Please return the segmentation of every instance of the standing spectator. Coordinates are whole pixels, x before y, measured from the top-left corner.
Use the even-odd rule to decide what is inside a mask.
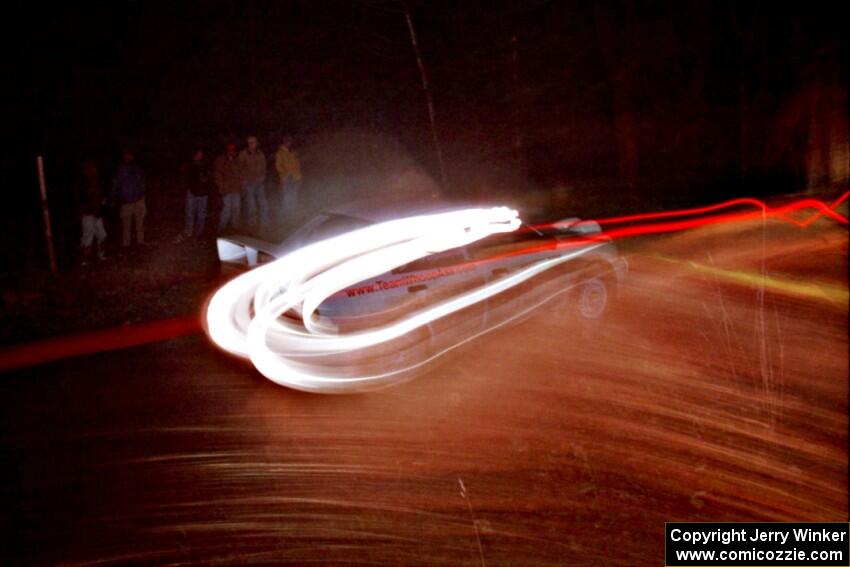
[[[191,161],[183,165],[181,169],[181,181],[186,190],[185,223],[184,232],[178,237],[178,241],[184,238],[201,237],[204,231],[208,205],[208,198],[210,191],[211,178],[203,150],[198,149],[193,153]]]
[[[103,221],[103,210],[106,200],[101,184],[97,167],[94,162],[85,162],[81,167],[82,175],[79,196],[82,234],[81,238],[82,262],[84,267],[92,257],[92,243],[96,240],[98,259],[105,260],[104,242],[107,236]]]
[[[259,147],[257,138],[252,136],[247,139],[247,147],[241,151],[239,158],[243,179],[243,196],[246,212],[249,222],[255,223],[259,212],[259,226],[264,227],[268,219],[268,205],[265,187],[267,164],[265,155]]]
[[[113,194],[120,206],[120,215],[122,226],[122,245],[125,250],[131,243],[131,227],[134,222],[137,245],[144,245],[144,221],[146,213],[145,200],[145,179],[142,169],[135,163],[133,152],[126,150],[123,154],[123,162],[116,173],[112,183]]]
[[[222,196],[222,207],[218,230],[223,233],[228,226],[237,227],[240,221],[240,200],[242,189],[242,179],[240,163],[237,152],[236,144],[230,143],[226,145],[225,153],[216,159],[214,167],[214,180],[219,192]]]
[[[299,193],[302,180],[301,167],[300,161],[298,155],[292,148],[292,137],[289,135],[284,135],[278,148],[275,157],[275,166],[279,177],[282,196],[282,206],[284,215],[295,215],[299,203]]]

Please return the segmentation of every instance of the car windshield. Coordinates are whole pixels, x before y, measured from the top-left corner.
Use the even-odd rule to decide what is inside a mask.
[[[285,241],[285,249],[292,249],[323,240],[348,232],[369,226],[371,223],[365,220],[350,216],[331,213],[322,213],[300,228]]]
[[[353,217],[341,215],[328,215],[325,221],[318,225],[308,237],[310,242],[314,242],[322,240],[369,226],[371,223],[367,221]]]

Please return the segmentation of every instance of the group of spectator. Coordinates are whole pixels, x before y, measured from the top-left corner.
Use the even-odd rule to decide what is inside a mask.
[[[221,209],[218,226],[218,233],[245,226],[265,227],[270,219],[269,200],[265,189],[269,164],[256,136],[249,136],[246,141],[246,147],[239,151],[235,143],[227,143],[224,153],[216,158],[210,171],[203,150],[194,151],[191,161],[183,167],[181,179],[186,191],[185,228],[179,239],[201,236],[205,229],[209,197],[215,190],[221,196]],[[283,216],[296,210],[298,205],[298,195],[302,178],[300,161],[292,145],[292,138],[287,135],[282,138],[274,156],[274,165],[279,181],[282,196]]]
[[[218,225],[219,234],[230,229],[255,227],[262,229],[270,222],[271,214],[266,189],[268,161],[255,135],[246,139],[246,147],[239,151],[235,143],[228,143],[210,167],[203,149],[197,149],[192,153],[191,160],[181,167],[180,183],[185,192],[185,227],[176,240],[200,237],[205,234],[210,199],[215,195],[220,196],[221,206]],[[144,245],[145,201],[146,186],[144,173],[136,163],[132,151],[124,151],[122,161],[113,179],[109,196],[103,189],[97,167],[93,162],[83,163],[80,199],[82,261],[85,265],[96,252],[100,260],[105,258],[104,243],[107,237],[103,220],[105,207],[110,202],[117,204],[122,228],[122,251],[131,247],[133,232],[138,245]],[[276,172],[281,193],[282,216],[291,215],[297,210],[302,177],[300,161],[297,152],[293,149],[291,136],[285,135],[281,139],[274,155],[273,166]]]

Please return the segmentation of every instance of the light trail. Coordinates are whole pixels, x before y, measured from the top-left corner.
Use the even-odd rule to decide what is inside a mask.
[[[189,317],[164,320],[50,339],[6,347],[0,350],[0,371],[6,371],[75,356],[80,356],[175,338],[200,330],[199,320]],[[814,200],[797,201],[783,207],[771,208],[756,199],[740,199],[702,208],[637,215],[596,221],[605,226],[642,220],[670,219],[747,205],[759,208],[756,212],[719,215],[680,220],[674,223],[650,223],[610,229],[601,237],[606,241],[630,236],[677,231],[717,223],[760,218],[764,215],[774,217],[804,228],[825,216],[841,224],[847,224],[847,218],[835,212],[836,208],[848,200],[850,192],[846,192],[829,204]],[[590,234],[580,238],[560,241],[553,239],[520,249],[464,264],[472,267],[496,262],[513,256],[560,249],[579,248],[599,240],[599,236]],[[826,295],[811,286],[802,287],[796,284],[791,287],[780,281],[774,288],[781,291],[788,291],[800,296],[816,299],[826,297],[846,302],[846,290],[831,290],[828,286]],[[517,233],[562,225],[562,222],[530,228],[527,224],[517,229]],[[813,207],[816,211],[799,221],[789,215]],[[240,339],[231,337],[231,347],[240,343]],[[247,356],[246,352],[236,346],[236,352],[242,356]],[[742,276],[734,276],[736,281],[745,282]],[[250,312],[248,318],[239,323],[246,325],[250,320]],[[192,277],[202,278],[203,274],[193,274]],[[816,288],[824,288],[823,284],[817,284]]]
[[[743,220],[765,216],[775,217],[804,228],[822,216],[826,216],[841,224],[848,225],[848,219],[839,213],[835,209],[848,199],[850,191],[844,193],[832,203],[828,204],[816,199],[801,199],[780,207],[772,207],[763,201],[752,198],[740,198],[709,206],[687,209],[622,216],[596,220],[595,222],[602,226],[625,223],[702,215],[725,209],[729,209],[749,204],[759,210],[755,212],[710,216],[706,216],[693,220],[696,227],[701,222],[706,223],[721,222],[725,220]],[[793,213],[805,209],[815,209],[815,212],[802,222],[789,216]]]
[[[260,372],[277,383],[306,391],[339,393],[371,389],[391,383],[410,368],[403,368],[376,375],[341,377],[328,377],[314,364],[302,362],[303,358],[352,352],[385,343],[499,292],[511,284],[504,280],[419,311],[404,319],[361,332],[340,334],[332,326],[320,323],[315,315],[317,307],[327,298],[347,287],[428,255],[465,245],[496,233],[513,231],[520,225],[516,211],[501,207],[488,209],[471,209],[402,219],[374,225],[302,248],[276,261],[243,274],[222,287],[209,301],[206,320],[209,337],[224,350],[250,359]],[[281,316],[291,310],[301,315],[300,322]]]
[[[842,224],[848,224],[848,219],[834,210],[846,200],[850,192],[846,192],[830,205],[816,199],[802,199],[780,207],[774,208],[760,200],[752,198],[741,198],[714,205],[704,207],[633,215],[596,220],[597,224],[604,225],[619,224],[641,220],[656,220],[660,219],[699,215],[743,205],[751,205],[762,212],[749,213],[759,216],[763,214],[774,216],[800,226],[806,226],[821,216],[825,215]],[[804,209],[816,209],[816,212],[804,221],[798,221],[788,216],[792,213]]]
[[[758,199],[745,198],[700,208],[608,218],[595,221],[598,225],[611,227],[603,234],[588,234],[569,242],[553,240],[508,254],[526,254],[541,250],[564,249],[564,254],[533,263],[518,272],[442,302],[417,311],[404,318],[363,331],[340,334],[333,325],[320,321],[316,314],[321,303],[353,285],[429,255],[472,243],[493,234],[516,231],[521,224],[516,211],[507,208],[473,209],[407,218],[378,224],[304,247],[271,263],[242,274],[219,289],[210,300],[205,317],[208,336],[225,351],[250,360],[261,373],[278,384],[306,391],[325,393],[345,393],[376,389],[401,380],[404,374],[454,347],[408,366],[378,373],[332,377],[315,360],[324,356],[346,354],[381,345],[502,292],[606,242],[622,237],[678,231],[714,224],[774,217],[804,228],[823,215],[846,226],[848,219],[834,210],[848,198],[849,191],[830,204],[814,199],[804,199],[774,209]],[[519,231],[562,228],[563,222],[526,227]],[[706,214],[747,205],[755,207],[757,211]],[[801,221],[790,215],[804,209],[815,209],[815,213]],[[301,318],[280,317],[288,312]]]
[[[202,326],[198,316],[194,315],[187,317],[180,317],[122,326],[81,333],[74,335],[54,337],[0,348],[0,373],[73,357],[84,356],[169,340],[198,333]]]
[[[834,210],[847,199],[850,192],[846,192],[830,205],[816,199],[802,199],[774,209],[760,200],[747,198],[734,200],[708,207],[603,219],[595,221],[602,226],[628,223],[638,220],[656,220],[690,216],[748,204],[757,207],[757,211],[737,213],[730,213],[677,220],[669,222],[652,222],[608,229],[604,234],[613,239],[633,236],[655,234],[678,231],[716,224],[771,218],[776,218],[802,228],[806,227],[819,218],[825,216],[842,225],[848,225],[848,219]],[[814,213],[802,221],[793,218],[790,214],[807,209],[815,209]]]

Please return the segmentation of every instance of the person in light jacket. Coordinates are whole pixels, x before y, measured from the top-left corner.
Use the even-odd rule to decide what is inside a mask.
[[[284,135],[275,155],[275,167],[277,171],[282,195],[283,214],[292,216],[296,214],[299,203],[299,194],[302,181],[301,164],[297,152],[292,149],[292,136]]]
[[[243,202],[248,222],[254,224],[258,222],[260,227],[264,227],[268,220],[268,204],[265,187],[267,164],[265,155],[259,147],[258,140],[254,135],[247,139],[247,147],[240,152],[239,157],[240,165],[243,178],[242,182],[243,188]]]
[[[242,176],[240,163],[238,156],[236,144],[228,143],[225,149],[225,153],[217,158],[214,165],[214,180],[218,190],[222,197],[222,207],[218,227],[219,233],[223,232],[230,226],[234,228],[238,227],[240,220],[242,184]]]

